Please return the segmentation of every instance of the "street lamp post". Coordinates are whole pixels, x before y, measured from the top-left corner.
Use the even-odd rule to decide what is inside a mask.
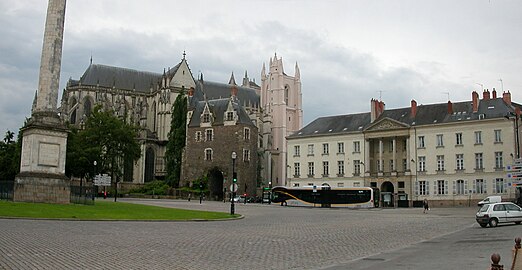
[[[511,119],[511,116],[514,116],[515,124],[515,130],[516,134],[515,138],[516,156],[517,159],[520,159],[520,151],[519,128],[520,110],[517,106],[514,113],[512,112],[508,112],[508,114],[504,117],[507,119]],[[517,199],[517,203],[521,204],[522,202],[522,187],[518,186],[517,185],[517,189],[519,190],[519,196]]]
[[[96,159],[93,163],[94,167],[94,172],[93,183],[91,193],[93,202],[95,199],[95,189],[94,180],[96,177],[97,167],[97,163]]]
[[[234,215],[235,207],[234,203],[235,191],[235,182],[233,181],[236,181],[235,162],[237,156],[236,152],[232,152],[232,157],[231,155],[232,161],[232,173],[233,177],[232,186],[231,193],[232,191],[231,202],[231,215]]]

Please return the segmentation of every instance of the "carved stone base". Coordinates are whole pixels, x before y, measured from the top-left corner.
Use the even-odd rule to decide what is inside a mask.
[[[14,194],[13,201],[18,202],[50,203],[65,204],[70,204],[70,180],[64,176],[54,174],[34,173],[22,172],[15,177]]]

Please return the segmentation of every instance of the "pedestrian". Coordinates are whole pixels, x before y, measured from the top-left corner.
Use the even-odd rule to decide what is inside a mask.
[[[189,193],[188,198],[189,203],[191,200],[191,193]]]
[[[426,213],[429,209],[429,205],[427,199],[424,199],[423,204],[423,209],[424,207],[423,213]]]

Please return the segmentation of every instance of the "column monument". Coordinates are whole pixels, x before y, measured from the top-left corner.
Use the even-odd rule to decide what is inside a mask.
[[[33,107],[31,116],[26,125],[21,131],[23,135],[20,172],[15,178],[14,201],[38,202],[47,203],[70,203],[70,189],[69,180],[65,175],[65,164],[67,137],[67,129],[59,117],[57,107],[61,62],[66,0],[49,0],[46,19],[36,102]]]

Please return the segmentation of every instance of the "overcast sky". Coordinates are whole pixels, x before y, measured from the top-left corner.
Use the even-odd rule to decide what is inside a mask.
[[[78,79],[88,67],[91,55],[94,63],[162,73],[164,69],[179,64],[184,50],[190,67],[195,77],[202,71],[206,80],[227,83],[233,71],[238,82],[247,70],[250,78],[260,82],[261,67],[275,54],[283,59],[285,72],[292,76],[297,61],[301,74],[305,125],[319,117],[370,111],[370,99],[381,97],[388,109],[409,106],[412,98],[420,104],[447,102],[449,98],[453,102],[470,100],[472,90],[482,92],[482,84],[489,89],[496,88],[498,93],[510,90],[514,101],[522,103],[522,1],[475,0],[421,1],[414,0],[374,1],[370,0],[352,1],[343,0],[301,1],[252,0],[246,1],[98,0],[76,0],[67,2],[61,75],[60,96],[68,78]],[[35,91],[38,87],[38,76],[47,4],[46,0],[1,0],[0,5],[0,134],[3,138],[7,130],[17,132],[30,113]]]

